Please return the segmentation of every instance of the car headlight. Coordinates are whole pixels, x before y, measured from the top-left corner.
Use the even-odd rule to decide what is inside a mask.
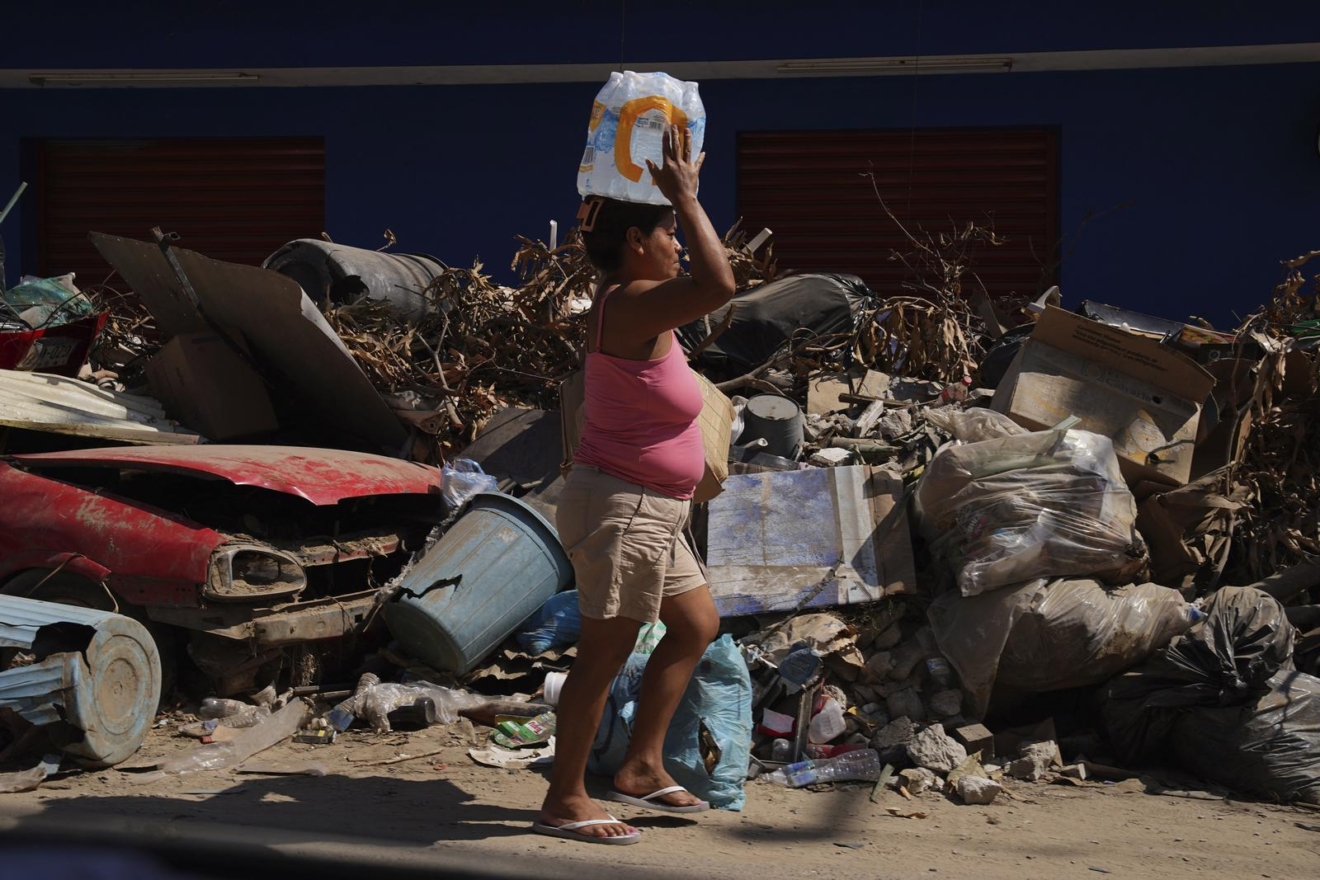
[[[209,580],[202,590],[205,597],[217,601],[240,601],[257,602],[270,598],[296,595],[306,588],[306,575],[301,565],[291,556],[269,548],[255,545],[227,545],[220,548],[212,555]]]

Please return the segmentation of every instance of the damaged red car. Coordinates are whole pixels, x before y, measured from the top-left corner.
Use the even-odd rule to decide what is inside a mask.
[[[8,456],[0,460],[0,592],[127,613],[147,622],[166,662],[186,655],[222,695],[277,681],[294,686],[318,683],[369,636],[385,587],[443,517],[440,472],[434,467],[365,453],[296,447],[207,445],[183,447],[120,447]]]

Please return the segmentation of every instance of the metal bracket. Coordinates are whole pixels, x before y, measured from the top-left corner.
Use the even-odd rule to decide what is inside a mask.
[[[153,237],[180,283],[191,304],[206,318],[202,311],[199,299],[191,282],[170,247],[170,243],[180,241],[180,235],[175,232],[163,233],[160,227],[152,227],[151,232]]]

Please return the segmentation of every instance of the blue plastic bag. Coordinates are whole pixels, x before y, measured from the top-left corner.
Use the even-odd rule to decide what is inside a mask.
[[[750,756],[752,731],[751,680],[743,658],[730,636],[725,634],[707,648],[678,706],[665,739],[665,769],[687,790],[718,808],[740,811],[745,802],[744,787]],[[613,775],[622,764],[628,748],[644,668],[649,655],[633,654],[611,687],[609,698],[588,762],[588,771],[601,775]],[[700,731],[703,724],[719,750],[713,769],[708,772],[703,759]]]
[[[563,649],[572,646],[580,640],[581,620],[577,590],[571,590],[557,594],[543,604],[539,610],[523,623],[516,637],[521,648],[529,654],[535,656],[550,650]],[[663,636],[666,629],[661,621],[642,625],[633,650],[634,654],[650,654]]]
[[[575,589],[558,593],[545,602],[538,611],[522,625],[523,630],[515,636],[521,648],[529,654],[535,656],[550,650],[566,648],[577,643],[580,637],[581,619],[578,604],[578,593]]]

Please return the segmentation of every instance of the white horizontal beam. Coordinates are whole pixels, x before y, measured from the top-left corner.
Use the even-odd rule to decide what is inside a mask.
[[[1320,42],[1286,44],[1018,53],[947,56],[893,56],[858,58],[800,58],[739,61],[638,61],[625,64],[629,69],[662,71],[686,80],[767,79],[830,76],[852,76],[1016,74],[1055,71],[1113,70],[1302,63],[1320,63]],[[237,88],[511,84],[604,81],[617,66],[605,63],[586,64],[419,66],[384,67],[196,69],[179,70],[145,69],[52,70],[0,69],[0,88]]]

